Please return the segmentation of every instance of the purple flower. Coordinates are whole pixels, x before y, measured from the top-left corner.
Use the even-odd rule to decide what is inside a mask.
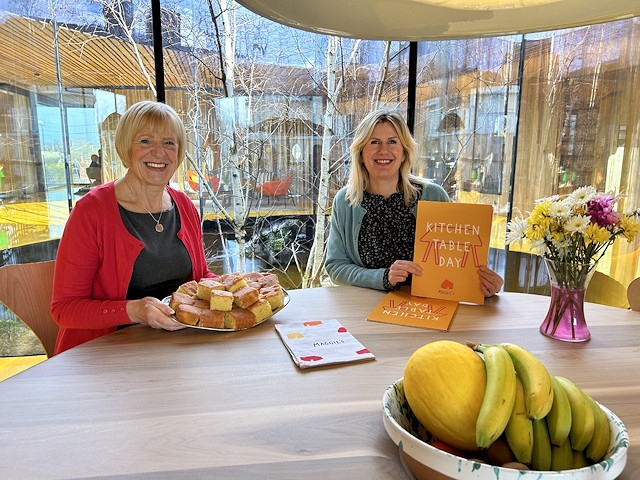
[[[614,206],[618,198],[609,195],[605,195],[598,193],[591,200],[587,202],[587,210],[586,214],[590,216],[592,223],[596,223],[601,227],[609,227],[618,223],[621,217],[620,213],[614,210]]]

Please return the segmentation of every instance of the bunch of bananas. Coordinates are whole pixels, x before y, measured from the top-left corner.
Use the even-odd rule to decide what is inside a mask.
[[[611,433],[605,413],[590,396],[565,377],[551,375],[541,360],[525,348],[512,343],[502,343],[494,345],[468,343],[468,347],[483,354],[487,376],[487,384],[476,426],[476,442],[479,449],[486,449],[503,435],[517,461],[533,469],[543,471],[579,468],[601,461],[608,451]]]

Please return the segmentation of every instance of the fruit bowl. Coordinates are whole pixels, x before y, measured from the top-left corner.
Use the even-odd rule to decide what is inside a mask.
[[[613,480],[621,474],[626,464],[629,439],[627,431],[621,420],[607,408],[600,405],[607,417],[612,432],[609,450],[604,460],[596,464],[578,469],[558,471],[526,471],[494,466],[474,460],[470,460],[439,449],[427,443],[431,436],[414,416],[405,398],[403,380],[399,379],[388,387],[383,396],[383,423],[388,434],[399,449],[402,460],[416,480],[544,480],[548,479],[563,480]]]

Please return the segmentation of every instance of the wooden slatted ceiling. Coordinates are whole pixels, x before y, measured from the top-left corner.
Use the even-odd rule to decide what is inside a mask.
[[[149,89],[149,81],[142,72],[132,44],[116,38],[96,35],[60,26],[58,30],[58,46],[63,88]],[[52,25],[48,22],[0,12],[0,86],[6,84],[29,90],[36,86],[48,89],[57,84]],[[213,73],[219,72],[217,56],[211,52],[196,52],[197,58],[190,52],[166,47],[164,51],[164,81],[166,90],[192,89],[194,85],[193,63],[198,66],[197,79],[199,88],[220,91],[221,84]],[[265,92],[297,91],[299,95],[314,95],[318,92],[306,69],[281,65],[261,64],[245,66],[237,65],[237,69],[252,68],[252,77],[273,80],[257,82]],[[152,46],[136,44],[139,54],[151,82],[155,82]]]
[[[149,88],[148,79],[143,73],[132,44],[112,37],[97,36],[64,27],[58,27],[58,46],[63,86],[67,88],[128,88]],[[6,13],[0,20],[0,84],[8,84],[23,88],[55,85],[57,81],[52,25],[47,22],[21,17]],[[170,88],[190,87],[193,83],[193,73],[190,65],[193,57],[187,52],[165,48],[165,87]],[[151,82],[155,82],[152,46],[137,44],[137,52]],[[199,69],[199,84],[211,86],[215,81],[209,71]]]

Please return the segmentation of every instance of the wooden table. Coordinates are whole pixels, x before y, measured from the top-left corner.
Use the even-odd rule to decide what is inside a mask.
[[[592,304],[586,305],[586,316],[592,332],[592,341],[582,344],[562,343],[543,336],[537,331],[549,305],[548,297],[503,292],[483,306],[460,305],[449,333],[366,321],[365,317],[383,297],[385,293],[353,287],[341,287],[290,291],[290,304],[267,323],[243,332],[225,333],[189,329],[171,333],[137,326],[121,330],[68,351],[0,383],[0,479],[122,478],[165,479],[406,479],[397,450],[383,428],[381,399],[386,387],[401,376],[410,353],[425,343],[440,339],[491,343],[509,341],[521,344],[540,356],[552,373],[567,376],[619,415],[628,428],[631,442],[627,467],[620,479],[633,480],[640,478],[640,313]],[[375,361],[301,371],[295,366],[275,330],[273,324],[336,317],[377,357]]]

